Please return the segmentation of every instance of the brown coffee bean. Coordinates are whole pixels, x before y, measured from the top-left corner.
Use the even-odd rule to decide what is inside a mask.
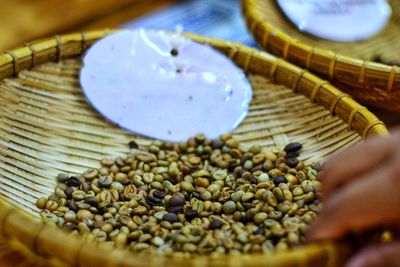
[[[295,142],[294,143],[290,143],[285,146],[284,151],[288,153],[289,152],[297,152],[302,149],[302,144]]]
[[[169,205],[173,207],[180,206],[180,207],[184,205],[185,204],[185,200],[183,196],[180,194],[174,194],[171,198],[169,202]]]
[[[213,230],[218,229],[220,229],[223,225],[223,224],[220,220],[216,219],[214,219],[210,221],[209,229]]]
[[[168,213],[164,215],[163,218],[165,220],[171,223],[174,223],[179,221],[177,214],[173,213]]]

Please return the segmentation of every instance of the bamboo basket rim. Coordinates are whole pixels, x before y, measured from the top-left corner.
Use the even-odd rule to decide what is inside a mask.
[[[331,81],[336,80],[347,85],[357,86],[359,88],[371,88],[381,90],[386,93],[397,92],[400,90],[400,67],[395,65],[388,65],[383,63],[365,60],[350,56],[346,56],[329,49],[320,48],[301,41],[287,34],[283,30],[262,18],[262,12],[257,8],[257,4],[262,0],[242,0],[242,12],[247,24],[248,29],[253,35],[257,41],[263,48],[267,48],[270,39],[275,38],[283,43],[279,48],[281,53],[280,55],[283,59],[287,60],[293,53],[294,48],[304,54],[303,61],[299,64],[300,66],[326,76]],[[346,74],[359,73],[355,80],[343,80],[337,77],[336,66],[340,64],[345,66],[349,64],[349,68],[341,71]],[[317,57],[327,62],[323,69],[319,69],[316,67],[312,67],[313,63]],[[378,76],[383,82],[379,85],[368,82],[368,80],[372,80]],[[257,37],[255,33],[257,27],[260,31],[263,37]]]
[[[110,266],[146,266],[150,264],[160,265],[177,264],[188,265],[188,259],[161,257],[145,257],[117,249],[111,251],[105,250],[83,240],[72,236],[55,227],[44,224],[34,219],[25,212],[10,203],[0,195],[0,234],[12,244],[19,244],[19,250],[31,251],[33,255],[50,258],[49,263],[58,266],[62,266],[66,263],[73,265],[89,264],[89,260],[94,260],[90,265],[100,264]],[[311,82],[314,86],[308,97],[314,101],[318,101],[319,93],[324,90],[333,94],[333,100],[325,108],[334,113],[341,107],[351,108],[350,114],[336,114],[352,127],[358,119],[366,121],[366,127],[357,130],[363,138],[373,135],[383,136],[388,133],[384,124],[365,108],[327,82],[304,70],[264,52],[239,44],[187,33],[186,36],[196,41],[210,45],[218,49],[224,50],[234,62],[239,54],[246,55],[244,62],[235,62],[243,67],[245,72],[256,72],[252,65],[261,62],[270,64],[270,68],[263,73],[259,72],[275,81],[278,71],[285,71],[298,77],[290,84],[295,92],[302,82]],[[36,65],[53,60],[59,60],[70,57],[81,55],[91,43],[115,30],[99,30],[61,35],[27,44],[22,47],[0,54],[0,79],[17,75],[19,71],[30,68]],[[351,249],[348,244],[327,242],[329,243],[312,244],[293,249],[287,252],[274,253],[268,262],[271,266],[288,258],[303,259],[307,257],[311,260],[322,257],[327,258],[328,266],[334,267],[336,256],[344,257],[350,253]],[[225,264],[239,266],[246,265],[256,262],[260,263],[266,261],[266,254],[249,254],[240,256],[226,255],[211,258],[207,256],[194,256],[195,262],[215,266],[225,266]],[[71,53],[66,47],[70,44],[79,44],[81,48],[80,52]],[[73,255],[61,255],[59,249],[65,247],[72,248]]]

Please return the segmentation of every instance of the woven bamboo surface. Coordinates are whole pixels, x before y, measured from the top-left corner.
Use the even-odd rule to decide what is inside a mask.
[[[384,30],[374,37],[367,40],[350,43],[336,42],[321,39],[300,32],[295,27],[281,12],[274,0],[243,0],[243,11],[248,27],[260,45],[268,51],[334,82],[338,87],[352,95],[356,100],[369,105],[393,111],[400,111],[400,67],[396,65],[387,65],[370,61],[377,56],[381,57],[383,62],[394,62],[400,65],[400,23],[400,1],[389,1],[393,10],[392,18]]]
[[[108,251],[69,235],[54,227],[42,224],[38,218],[39,211],[34,204],[38,197],[49,195],[54,190],[56,176],[59,172],[80,173],[88,167],[97,167],[99,159],[107,155],[122,155],[128,151],[128,142],[132,140],[145,146],[150,140],[129,133],[107,122],[88,105],[80,89],[78,77],[81,66],[81,55],[93,41],[106,35],[107,30],[65,35],[33,43],[0,56],[0,235],[7,244],[9,252],[4,249],[0,257],[15,254],[23,267],[34,261],[37,266],[51,265],[56,266],[225,266],[340,266],[350,253],[352,248],[345,244],[312,244],[286,252],[267,255],[223,256],[216,257],[196,256],[189,259],[141,256],[118,250]],[[187,35],[195,40],[212,45],[227,55],[247,72],[255,93],[248,116],[234,132],[234,136],[248,146],[255,143],[265,147],[281,147],[292,141],[302,142],[305,146],[301,158],[307,162],[323,160],[329,154],[352,145],[369,136],[387,134],[386,127],[368,110],[328,83],[297,67],[266,53],[237,44],[193,35]]]

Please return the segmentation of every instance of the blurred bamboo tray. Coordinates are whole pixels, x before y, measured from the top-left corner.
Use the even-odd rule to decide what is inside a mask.
[[[257,254],[237,256],[227,255],[218,257],[196,256],[187,259],[143,256],[119,250],[108,251],[84,240],[67,234],[58,228],[43,224],[38,218],[39,211],[34,204],[38,197],[49,195],[54,190],[56,174],[60,172],[79,173],[90,167],[98,167],[98,160],[107,155],[122,155],[128,152],[128,142],[133,139],[142,146],[148,144],[148,139],[133,135],[112,125],[95,112],[87,103],[80,89],[78,76],[81,65],[81,55],[93,42],[109,33],[108,31],[95,31],[60,36],[36,42],[0,55],[0,236],[7,241],[9,248],[24,253],[20,264],[70,266],[271,266],[340,266],[352,250],[346,244],[315,244],[267,255]],[[249,114],[241,125],[232,134],[246,145],[257,143],[264,147],[281,147],[292,141],[298,141],[304,144],[302,159],[308,162],[320,160],[337,150],[346,148],[369,136],[387,134],[386,126],[365,108],[327,82],[302,69],[268,54],[234,43],[192,35],[186,35],[197,41],[211,45],[227,55],[247,73],[253,87],[254,95]]]
[[[369,61],[378,56],[385,62],[400,62],[400,26],[399,22],[400,16],[400,1],[389,1],[393,9],[393,13],[390,21],[384,30],[374,37],[364,41],[350,43],[336,42],[321,39],[300,32],[288,20],[280,10],[275,1],[271,0],[243,0],[242,4],[244,17],[250,30],[257,41],[264,49],[297,65],[305,68],[331,81],[340,88],[351,94],[354,98],[362,103],[392,111],[400,111],[400,67],[396,65],[390,66],[385,64]]]

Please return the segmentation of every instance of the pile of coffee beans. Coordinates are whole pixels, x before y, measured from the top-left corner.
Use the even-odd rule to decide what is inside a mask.
[[[306,166],[298,158],[302,145],[298,143],[291,143],[282,149],[263,150],[258,146],[253,146],[246,150],[229,134],[221,136],[218,140],[210,140],[200,134],[182,143],[173,143],[156,141],[146,147],[140,147],[134,142],[128,143],[131,149],[128,156],[102,160],[100,169],[90,169],[79,175],[73,175],[62,173],[57,176],[58,184],[54,193],[47,198],[38,199],[36,205],[42,210],[41,215],[46,222],[53,223],[73,233],[82,235],[88,239],[96,241],[107,247],[127,248],[134,252],[138,252],[169,255],[211,254],[268,252],[285,250],[303,243],[305,231],[320,210],[319,192],[318,165]]]

